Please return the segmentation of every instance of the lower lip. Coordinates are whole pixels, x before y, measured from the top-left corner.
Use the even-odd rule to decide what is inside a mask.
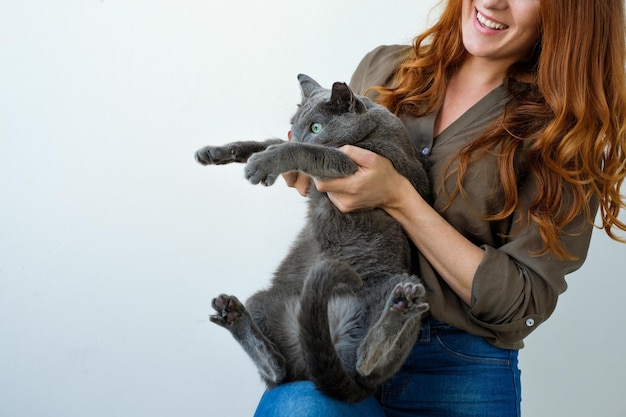
[[[502,33],[505,30],[500,30],[492,29],[482,25],[478,20],[477,16],[477,12],[478,13],[476,9],[474,9],[473,18],[473,22],[475,29],[481,33],[488,35],[493,35]]]

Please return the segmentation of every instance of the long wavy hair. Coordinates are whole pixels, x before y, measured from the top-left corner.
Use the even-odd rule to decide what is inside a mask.
[[[540,39],[525,60],[509,67],[507,79],[514,79],[523,74],[525,82],[531,80],[528,88],[515,90],[516,83],[507,83],[512,96],[502,115],[490,125],[482,135],[467,145],[449,162],[446,178],[456,178],[454,190],[448,191],[450,200],[463,193],[463,179],[469,164],[487,153],[497,153],[504,200],[500,211],[487,220],[501,220],[511,215],[520,204],[515,165],[516,156],[522,148],[528,152],[528,168],[537,181],[538,190],[526,213],[520,213],[525,221],[530,220],[538,225],[545,247],[539,254],[550,252],[559,258],[570,258],[559,237],[565,226],[581,213],[586,213],[590,223],[594,222],[589,204],[593,196],[598,197],[602,227],[613,240],[626,241],[614,233],[616,229],[626,230],[626,224],[618,219],[619,212],[626,208],[626,202],[619,193],[626,175],[626,52],[624,0],[541,0],[540,5]],[[449,75],[461,64],[468,54],[463,45],[460,19],[463,0],[449,0],[436,24],[415,38],[413,50],[396,72],[393,88],[377,88],[377,101],[397,114],[425,115],[441,107]]]

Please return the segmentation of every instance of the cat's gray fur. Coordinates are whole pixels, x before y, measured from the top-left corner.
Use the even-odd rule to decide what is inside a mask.
[[[312,184],[309,194],[308,220],[288,255],[275,272],[271,287],[255,294],[244,305],[234,296],[220,295],[211,302],[216,312],[210,320],[229,330],[256,363],[262,377],[270,387],[294,380],[312,380],[322,392],[339,399],[354,402],[370,396],[379,384],[396,372],[405,359],[416,339],[422,315],[429,307],[424,301],[425,290],[418,278],[410,274],[411,252],[410,242],[399,224],[381,209],[342,214],[331,202],[326,194],[318,192]],[[203,165],[246,161],[245,176],[251,183],[271,185],[281,173],[297,170],[317,178],[326,179],[349,176],[357,170],[357,165],[336,148],[349,143],[370,150],[389,159],[397,171],[406,177],[423,196],[429,195],[428,181],[418,154],[403,124],[387,110],[364,97],[354,95],[345,83],[334,83],[332,90],[324,89],[310,77],[299,75],[303,100],[292,120],[292,140],[287,142],[277,139],[260,142],[236,142],[222,146],[201,148],[195,158]]]

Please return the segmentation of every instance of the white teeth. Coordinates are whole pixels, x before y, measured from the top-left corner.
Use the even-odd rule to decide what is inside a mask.
[[[508,26],[498,23],[492,21],[484,17],[481,13],[477,11],[477,20],[484,26],[488,28],[496,30],[500,30],[508,28]]]

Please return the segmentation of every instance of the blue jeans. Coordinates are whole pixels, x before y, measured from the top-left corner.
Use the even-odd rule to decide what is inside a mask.
[[[495,348],[479,337],[471,335],[439,321],[430,319],[425,321],[417,343],[399,372],[387,381],[378,391],[376,396],[356,404],[347,404],[327,397],[317,391],[311,382],[305,381],[285,384],[264,393],[254,417],[280,417],[284,416],[313,417],[422,417],[430,416],[461,417],[519,417],[521,398],[520,373],[517,364],[517,351]]]

